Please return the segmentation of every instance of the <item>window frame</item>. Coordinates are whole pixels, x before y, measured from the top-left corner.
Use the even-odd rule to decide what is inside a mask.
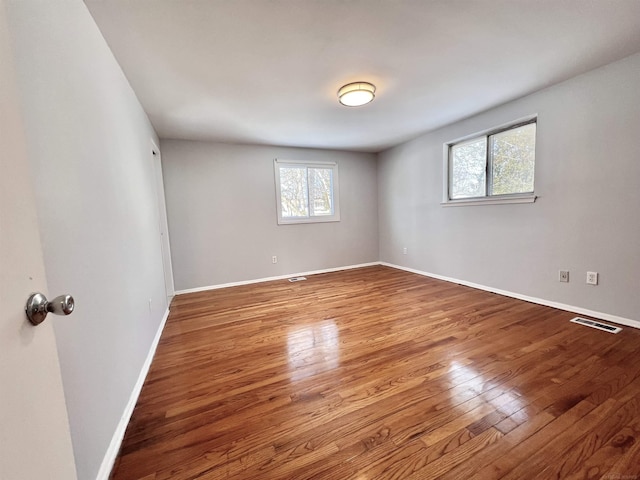
[[[443,206],[486,205],[510,203],[533,203],[538,198],[535,193],[535,162],[534,165],[534,191],[521,193],[489,195],[492,179],[492,165],[490,153],[491,143],[490,136],[531,124],[536,124],[536,144],[537,142],[537,113],[505,124],[478,132],[444,143],[443,148],[443,200],[441,204]],[[456,199],[451,199],[452,163],[451,158],[452,150],[454,146],[480,139],[486,137],[485,170],[485,195],[481,196]]]
[[[277,221],[278,225],[339,222],[340,218],[339,185],[339,174],[337,162],[298,160],[276,159],[274,161],[274,170],[276,193],[276,199]],[[280,166],[287,167],[332,169],[332,191],[333,215],[324,215],[300,217],[282,217],[282,210],[281,197],[280,170]],[[307,187],[307,205],[310,205],[309,191]]]

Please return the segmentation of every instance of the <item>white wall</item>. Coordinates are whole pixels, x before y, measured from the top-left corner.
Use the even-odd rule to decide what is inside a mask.
[[[51,317],[46,320],[54,325],[79,479],[95,478],[132,391],[166,308],[150,140],[156,137],[142,108],[84,4],[79,0],[44,1],[21,0],[10,3],[8,11],[17,60],[23,107],[28,152],[37,189],[36,198],[48,284],[51,295],[70,293],[76,298],[76,309],[70,317]]]
[[[4,480],[43,479],[57,479],[74,480],[76,476],[68,419],[66,410],[58,357],[52,323],[47,321],[37,327],[31,325],[26,317],[24,307],[31,293],[38,291],[48,294],[36,212],[36,204],[27,156],[15,69],[10,46],[4,0],[0,0],[0,173],[0,281],[0,399],[0,478]]]
[[[474,117],[438,130],[384,152],[378,157],[380,260],[427,272],[634,320],[640,320],[640,213],[640,141],[640,55],[636,55]],[[535,191],[540,198],[533,204],[442,207],[443,143],[534,113],[538,114]],[[600,284],[596,287],[585,285],[587,270],[600,272]],[[570,284],[558,283],[558,269],[571,270]],[[409,254],[401,254],[406,245]]]
[[[175,284],[179,290],[377,261],[378,251],[376,158],[370,154],[277,147],[234,145],[172,140],[162,140],[161,146]],[[324,161],[337,161],[339,166],[341,222],[331,223],[277,225],[273,158]],[[272,255],[278,256],[278,264],[272,264]]]

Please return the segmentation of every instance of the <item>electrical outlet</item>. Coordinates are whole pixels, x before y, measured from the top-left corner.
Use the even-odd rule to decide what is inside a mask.
[[[559,273],[559,281],[561,282],[568,283],[569,281],[569,271],[560,270]]]
[[[278,256],[272,256],[272,263],[275,264],[276,264],[278,260],[277,257]]]
[[[407,247],[404,247],[403,250],[403,254],[406,255],[407,255]]]
[[[598,283],[598,273],[596,272],[587,272],[586,283],[590,285],[597,285]]]

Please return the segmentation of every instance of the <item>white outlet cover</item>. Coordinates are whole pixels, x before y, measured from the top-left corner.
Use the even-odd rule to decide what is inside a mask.
[[[597,285],[598,283],[598,273],[596,272],[587,272],[587,278],[586,283],[592,285]]]

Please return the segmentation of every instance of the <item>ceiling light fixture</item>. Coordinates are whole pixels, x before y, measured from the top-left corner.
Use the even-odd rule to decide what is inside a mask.
[[[338,91],[339,102],[346,106],[352,107],[364,105],[374,100],[376,87],[372,84],[367,82],[354,82],[343,86]]]

